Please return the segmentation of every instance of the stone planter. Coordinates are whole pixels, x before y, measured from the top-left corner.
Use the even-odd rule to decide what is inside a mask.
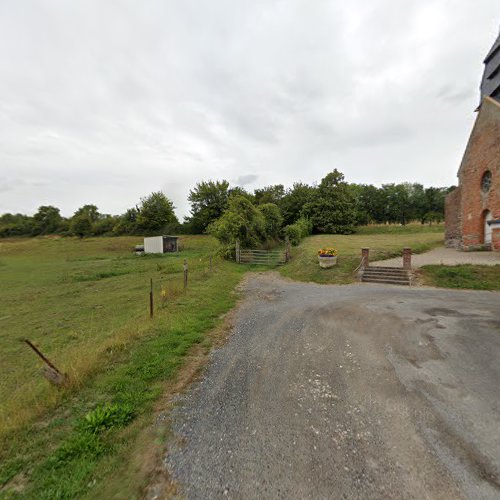
[[[318,256],[319,264],[321,268],[329,268],[334,266],[337,262],[337,256]]]

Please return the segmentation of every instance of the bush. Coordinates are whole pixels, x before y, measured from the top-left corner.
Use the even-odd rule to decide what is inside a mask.
[[[234,246],[237,239],[239,240],[243,248],[256,248],[266,240],[265,221],[264,215],[246,198],[238,195],[230,198],[228,208],[222,216],[208,226],[207,232],[217,238],[223,246],[222,253],[225,257],[230,257],[234,255]]]
[[[297,246],[303,238],[311,234],[312,233],[313,225],[311,221],[304,217],[302,217],[293,224],[289,225],[284,228],[284,232],[285,236],[290,242],[293,246]]]

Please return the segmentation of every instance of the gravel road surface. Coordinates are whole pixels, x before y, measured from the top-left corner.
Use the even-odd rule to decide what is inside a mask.
[[[165,461],[171,476],[177,484],[180,497],[192,499],[228,498],[405,499],[500,498],[500,293],[370,285],[325,286],[284,281],[272,272],[254,275],[244,284],[244,298],[234,317],[233,335],[222,349],[214,351],[204,377],[180,398],[172,416],[173,435]]]

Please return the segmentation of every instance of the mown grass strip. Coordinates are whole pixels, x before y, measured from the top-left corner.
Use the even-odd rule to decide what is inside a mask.
[[[425,266],[420,269],[420,274],[423,280],[424,284],[437,287],[463,289],[488,290],[500,290],[500,265],[493,266],[464,264],[454,266],[432,265]]]

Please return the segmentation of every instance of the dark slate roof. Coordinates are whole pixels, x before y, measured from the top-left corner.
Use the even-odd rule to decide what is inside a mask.
[[[481,93],[481,99],[485,96],[491,97],[500,102],[500,33],[484,61],[485,67],[480,87]]]

